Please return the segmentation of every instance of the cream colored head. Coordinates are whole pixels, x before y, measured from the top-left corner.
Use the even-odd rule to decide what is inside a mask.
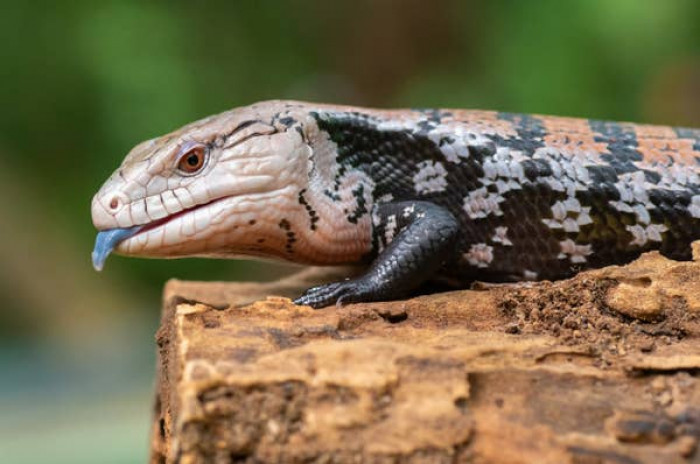
[[[304,210],[298,201],[298,193],[308,182],[312,151],[304,133],[306,127],[314,125],[302,103],[270,101],[226,112],[195,122],[167,135],[141,143],[132,150],[92,200],[92,219],[96,228],[102,232],[92,256],[98,269],[113,247],[119,254],[166,257],[191,256],[275,255],[284,248],[284,232],[270,236],[254,233],[279,229],[279,220]]]

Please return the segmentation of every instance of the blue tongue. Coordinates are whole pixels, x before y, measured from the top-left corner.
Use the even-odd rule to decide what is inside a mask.
[[[107,258],[114,248],[122,241],[136,234],[144,226],[135,226],[130,228],[118,228],[101,231],[97,234],[95,245],[92,254],[93,267],[98,271],[101,271]]]

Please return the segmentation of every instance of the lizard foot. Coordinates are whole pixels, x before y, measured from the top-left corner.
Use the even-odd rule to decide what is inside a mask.
[[[298,305],[306,305],[316,309],[322,308],[334,304],[341,306],[344,304],[371,300],[369,289],[358,279],[349,279],[343,281],[326,284],[310,288],[304,292],[301,296],[294,300],[294,303]]]

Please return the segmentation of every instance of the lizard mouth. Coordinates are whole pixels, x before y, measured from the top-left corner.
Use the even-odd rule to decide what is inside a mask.
[[[105,261],[115,248],[122,242],[139,234],[145,233],[183,216],[210,205],[217,202],[222,201],[230,197],[227,196],[213,200],[209,202],[193,206],[149,223],[125,228],[117,228],[102,230],[98,232],[92,254],[93,267],[99,272],[103,269]]]

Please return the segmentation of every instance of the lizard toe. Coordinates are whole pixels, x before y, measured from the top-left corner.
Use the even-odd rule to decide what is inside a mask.
[[[294,301],[295,304],[310,306],[315,309],[326,307],[335,304],[339,306],[348,303],[359,301],[362,294],[361,287],[355,280],[346,280],[344,281],[336,282],[311,288]]]

